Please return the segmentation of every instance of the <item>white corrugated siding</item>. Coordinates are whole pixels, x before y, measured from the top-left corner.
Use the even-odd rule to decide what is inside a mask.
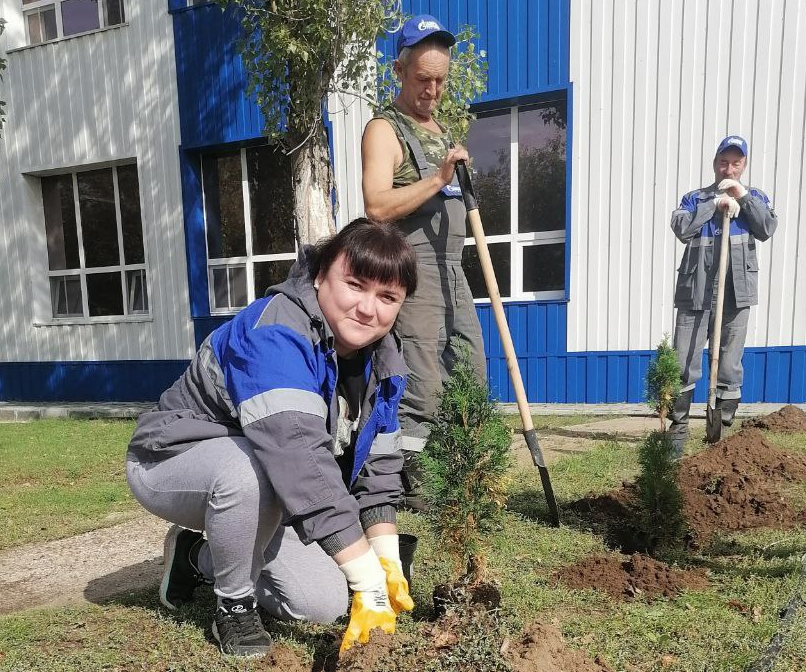
[[[372,113],[366,101],[359,97],[348,93],[331,94],[328,99],[328,115],[332,124],[333,163],[337,190],[338,208],[336,214],[336,226],[340,228],[356,217],[365,215],[362,192],[360,141],[365,124],[372,118]]]
[[[8,101],[8,119],[0,145],[0,287],[0,361],[188,359],[194,350],[192,326],[189,315],[178,148],[180,144],[172,25],[165,2],[125,1],[128,25],[9,53],[2,97]],[[152,319],[146,322],[66,326],[35,326],[35,301],[49,309],[45,238],[39,180],[25,175],[46,170],[61,171],[105,161],[133,158],[137,160]],[[3,50],[19,46],[25,41],[18,0],[0,0],[0,14],[10,21],[3,39]]]
[[[800,225],[806,209],[804,162],[806,123],[806,2],[790,0],[571,0],[570,72],[574,98],[573,125],[571,295],[568,318],[568,350],[573,351],[654,349],[664,332],[673,332],[673,290],[682,249],[669,228],[669,218],[683,193],[714,181],[711,163],[717,143],[727,134],[742,134],[750,144],[750,162],[743,180],[768,192],[781,222],[777,234],[758,248],[761,267],[759,306],[752,310],[747,346],[806,345],[806,234]]]

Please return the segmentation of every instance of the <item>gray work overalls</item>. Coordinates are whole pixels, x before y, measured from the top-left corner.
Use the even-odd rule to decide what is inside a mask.
[[[395,328],[402,341],[404,359],[410,371],[406,391],[400,406],[400,415],[404,451],[421,452],[430,431],[424,423],[433,421],[442,384],[453,368],[455,354],[449,341],[456,336],[468,345],[480,377],[486,381],[486,360],[480,326],[469,286],[461,265],[466,228],[466,210],[455,177],[453,183],[429,199],[415,211],[397,223],[414,248],[418,264],[418,286],[416,292],[407,298],[399,314]],[[395,115],[398,128],[407,144],[421,180],[437,171],[428,162],[420,142],[399,115]]]

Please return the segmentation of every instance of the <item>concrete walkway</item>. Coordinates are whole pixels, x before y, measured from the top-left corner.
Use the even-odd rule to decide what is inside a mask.
[[[64,402],[36,403],[5,401],[0,401],[0,421],[10,422],[52,418],[75,418],[79,419],[102,418],[136,418],[138,414],[153,407],[156,402]],[[562,416],[577,415],[606,416],[610,415],[648,417],[652,417],[653,413],[646,404],[618,403],[608,404],[529,404],[530,412],[534,415],[558,415]],[[768,414],[781,408],[784,403],[752,403],[739,405],[738,417],[742,418]],[[705,418],[705,403],[696,403],[692,405],[692,418]],[[515,414],[519,412],[516,403],[503,403],[499,406],[505,414]],[[806,404],[794,404],[802,409],[806,411]]]

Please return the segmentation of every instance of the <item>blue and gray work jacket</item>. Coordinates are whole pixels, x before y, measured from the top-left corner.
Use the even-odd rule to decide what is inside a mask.
[[[405,368],[398,340],[391,333],[364,349],[366,389],[357,426],[353,450],[336,459],[339,409],[336,388],[338,373],[333,333],[322,316],[303,256],[285,282],[270,289],[267,297],[256,300],[206,339],[181,377],[162,394],[156,407],[140,417],[129,447],[129,458],[145,462],[167,459],[207,439],[229,436],[245,436],[254,444],[255,454],[283,510],[283,523],[293,525],[305,543],[317,541],[330,556],[358,540],[370,525],[396,521],[396,504],[402,490],[398,405],[405,386]],[[352,456],[343,473],[339,461]]]
[[[672,214],[671,227],[677,237],[686,247],[678,272],[674,303],[677,308],[697,311],[710,309],[715,287],[721,241],[722,211],[717,211],[714,199],[719,193],[716,184],[685,194],[680,205]],[[746,195],[739,199],[740,214],[730,222],[730,251],[726,285],[727,296],[734,296],[736,309],[758,304],[758,261],[756,251],[756,241],[765,241],[775,232],[778,221],[767,195],[759,189],[749,187]]]

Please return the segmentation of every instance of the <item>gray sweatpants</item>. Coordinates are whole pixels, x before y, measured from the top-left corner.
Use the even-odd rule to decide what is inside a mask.
[[[740,399],[743,379],[742,356],[746,337],[750,307],[738,308],[725,304],[723,309],[718,370],[717,397],[724,399]],[[697,311],[678,309],[674,337],[674,345],[681,367],[682,391],[693,389],[696,383],[702,376],[702,355],[706,342],[710,339],[713,329],[713,314],[711,310]]]
[[[316,544],[303,545],[292,528],[280,526],[281,512],[272,489],[255,457],[252,443],[244,437],[224,437],[200,442],[183,453],[158,462],[143,463],[129,459],[127,463],[127,479],[135,497],[145,509],[164,519],[190,529],[204,530],[207,540],[199,553],[199,570],[214,581],[214,590],[219,598],[239,598],[254,593],[263,607],[277,619],[329,622],[346,613],[348,600],[346,580],[334,561]]]
[[[468,345],[479,376],[486,380],[486,359],[480,325],[469,286],[459,260],[438,263],[434,261],[429,263],[418,259],[418,286],[416,292],[405,300],[398,316],[395,328],[402,341],[404,359],[409,370],[405,394],[401,401],[399,415],[401,424],[403,450],[421,451],[430,432],[426,424],[433,421],[442,385],[452,370],[455,362],[455,355],[450,338],[457,337]]]

